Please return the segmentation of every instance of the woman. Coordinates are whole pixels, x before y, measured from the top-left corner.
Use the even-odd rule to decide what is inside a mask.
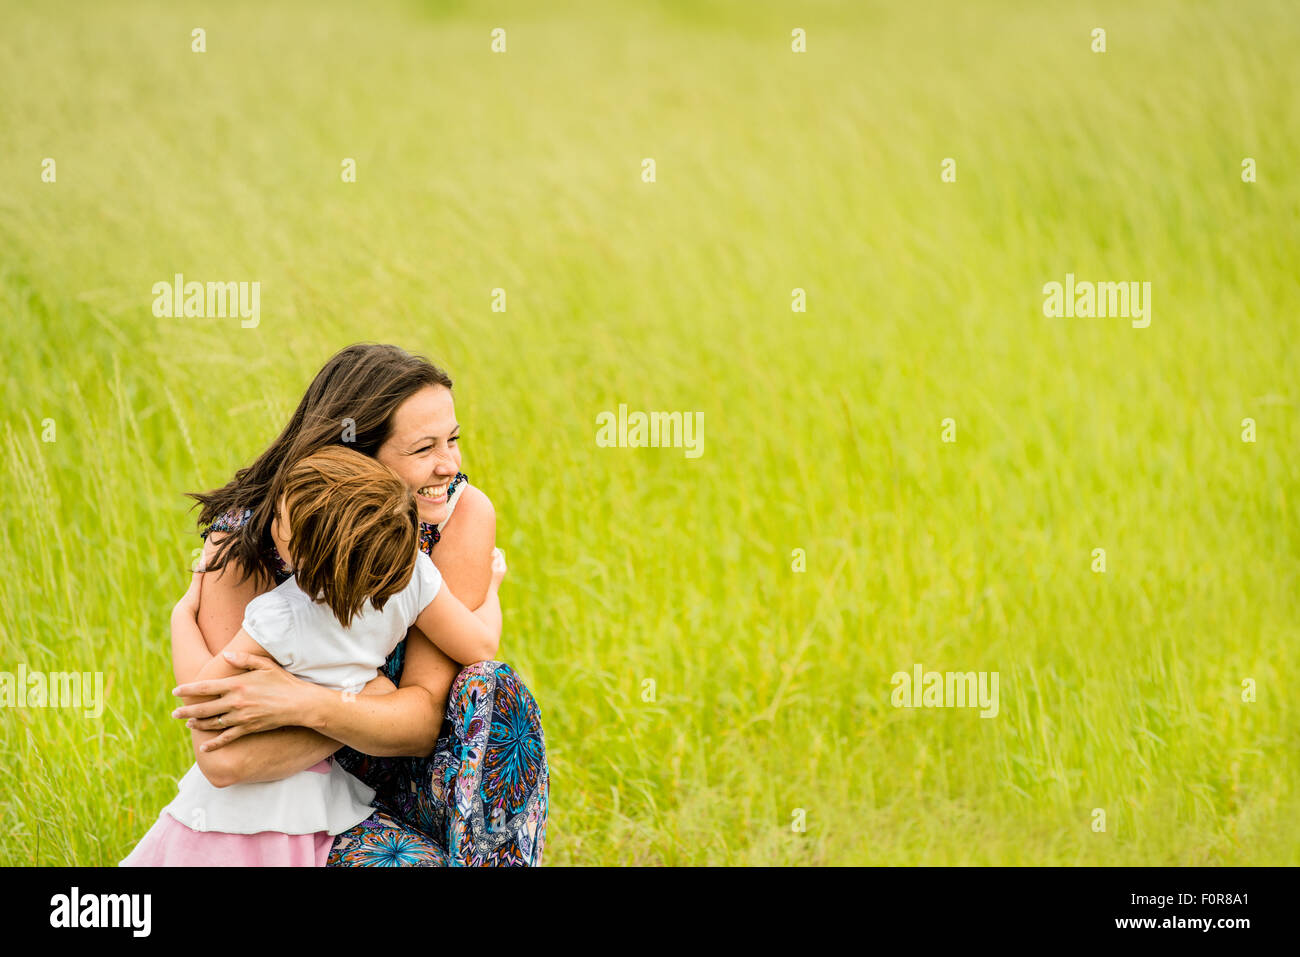
[[[315,765],[330,755],[376,791],[374,816],[336,837],[329,865],[540,865],[550,784],[539,713],[532,695],[508,665],[485,661],[460,669],[414,627],[393,653],[381,674],[359,696],[341,696],[293,677],[267,658],[236,655],[231,661],[245,673],[217,681],[192,681],[208,657],[220,653],[239,629],[247,602],[287,578],[270,538],[273,503],[287,468],[328,445],[344,444],[389,465],[414,491],[421,521],[421,547],[432,558],[448,588],[471,609],[481,605],[490,582],[496,518],[490,502],[460,471],[459,433],[448,375],[421,358],[389,345],[359,344],[343,349],[320,370],[283,432],[257,460],[221,489],[198,495],[206,542],[197,611],[183,599],[174,614],[195,614],[207,648],[189,649],[173,639],[177,697],[216,696],[172,713],[191,727],[201,770],[214,784],[277,780]]]

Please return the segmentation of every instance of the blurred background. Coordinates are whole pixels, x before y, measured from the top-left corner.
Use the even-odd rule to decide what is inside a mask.
[[[541,705],[552,779],[545,864],[1300,864],[1295,673],[1298,662],[1297,318],[1300,234],[1300,12],[1289,2],[1010,3],[496,2],[25,4],[0,0],[0,350],[4,361],[0,524],[0,667],[104,672],[105,712],[0,707],[0,863],[115,864],[145,832],[192,760],[188,732],[174,721],[168,619],[199,541],[184,492],[222,485],[277,434],[319,366],[352,341],[394,342],[447,368],[455,381],[466,473],[494,502],[509,564],[502,649]],[[1043,316],[1043,283],[1080,279],[1151,282],[1151,324]],[[1000,713],[891,707],[891,674],[924,669],[1000,673]],[[596,417],[619,407],[702,413],[703,450],[598,447]],[[260,282],[260,320],[154,317],[152,285],[188,280]]]

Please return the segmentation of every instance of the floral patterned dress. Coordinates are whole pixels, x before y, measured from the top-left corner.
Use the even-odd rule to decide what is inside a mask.
[[[549,795],[549,777],[539,710],[529,690],[510,666],[493,660],[464,667],[452,685],[442,730],[431,755],[421,758],[367,756],[345,746],[333,755],[338,764],[376,790],[373,816],[336,836],[327,866],[532,866],[541,864]],[[201,532],[231,531],[250,519],[251,511],[223,515]],[[383,671],[395,684],[400,683],[405,653],[404,639],[386,660]],[[440,527],[421,522],[420,548],[430,555],[440,538]],[[449,487],[449,502],[454,502],[468,478],[459,472]],[[282,566],[276,573],[277,585],[291,575]]]

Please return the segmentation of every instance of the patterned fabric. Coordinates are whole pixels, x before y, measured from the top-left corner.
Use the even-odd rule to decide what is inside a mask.
[[[541,864],[550,785],[538,709],[530,693],[508,664],[481,661],[464,668],[453,683],[446,719],[433,753],[428,758],[375,758],[344,748],[334,755],[340,765],[376,788],[376,815],[337,836],[328,863],[331,867],[382,863],[424,866],[528,866]],[[378,861],[379,850],[391,855],[391,861]]]
[[[377,810],[374,815],[354,828],[337,836],[325,866],[435,867],[450,866],[450,857],[435,841],[384,811]]]
[[[430,555],[433,546],[439,542],[441,537],[441,528],[449,518],[457,500],[467,481],[467,476],[463,473],[458,472],[448,486],[447,494],[448,512],[441,524],[437,525],[421,522],[418,543],[419,547]]]
[[[464,667],[453,683],[441,731],[432,753],[425,758],[373,757],[344,746],[334,756],[338,764],[376,790],[375,815],[337,836],[327,862],[329,866],[533,866],[541,864],[549,797],[549,776],[539,710],[531,693],[510,666],[493,660]],[[201,531],[205,538],[211,531],[232,531],[251,518],[251,510],[232,510]],[[405,652],[403,639],[381,669],[394,684],[400,684]],[[420,547],[429,555],[441,537],[437,526],[421,522]],[[458,473],[448,492],[467,480],[465,473]],[[289,578],[282,566],[276,576],[277,584]]]

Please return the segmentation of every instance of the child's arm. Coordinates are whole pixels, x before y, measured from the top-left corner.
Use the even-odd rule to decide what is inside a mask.
[[[472,611],[489,629],[497,644],[493,649],[493,656],[497,653],[502,627],[502,613],[499,597],[499,587],[507,571],[504,553],[500,548],[494,548],[492,554],[491,577],[487,593],[482,603]]]
[[[497,654],[502,626],[502,615],[499,598],[499,586],[506,573],[506,564],[501,549],[495,549],[493,554],[492,577],[484,603],[472,613],[447,587],[441,587],[432,602],[420,613],[415,624],[438,648],[459,664],[466,665],[479,661],[490,660]]]

